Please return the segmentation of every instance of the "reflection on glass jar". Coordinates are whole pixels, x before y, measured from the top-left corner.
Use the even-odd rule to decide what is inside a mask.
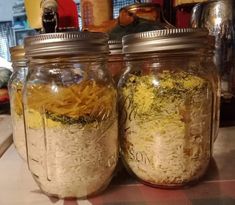
[[[118,83],[119,79],[124,67],[124,63],[122,51],[122,41],[120,40],[109,40],[108,45],[109,43],[110,56],[109,54],[108,67],[109,73],[110,73],[114,80],[116,86]]]
[[[108,50],[107,37],[105,34],[95,33],[85,33],[73,32],[67,33],[40,35],[26,39],[26,51],[30,59],[29,74],[24,95],[29,167],[36,181],[44,193],[62,198],[78,198],[85,197],[96,194],[104,189],[109,184],[116,166],[118,159],[117,121],[116,98],[116,92],[106,66]]]
[[[187,29],[171,29],[134,34],[124,37],[124,51],[127,61],[125,74],[121,76],[119,84],[120,103],[120,107],[121,152],[124,163],[130,172],[143,182],[153,186],[164,187],[172,187],[183,186],[200,179],[206,171],[211,157],[213,138],[215,134],[216,99],[218,94],[218,83],[213,65],[208,43],[208,34],[205,30]]]
[[[23,90],[23,86],[25,82],[27,73],[27,61],[25,58],[25,52],[23,47],[21,46],[17,46],[10,49],[11,53],[11,57],[14,71],[10,79],[8,86],[10,95],[11,111],[12,125],[13,123],[12,129],[13,127],[13,139],[16,149],[20,155],[25,161],[26,159],[26,153],[25,132],[24,116],[23,109],[22,94]]]

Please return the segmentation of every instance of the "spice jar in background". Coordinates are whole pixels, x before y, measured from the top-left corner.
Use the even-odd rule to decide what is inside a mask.
[[[119,13],[118,24],[113,28],[109,32],[110,39],[119,39],[124,36],[130,34],[135,33],[155,30],[159,30],[171,28],[176,28],[168,22],[166,20],[163,14],[162,9],[160,5],[155,3],[137,3],[122,8]]]
[[[216,81],[215,70],[208,40],[208,32],[204,30],[192,29],[170,29],[168,30],[161,30],[129,35],[123,38],[123,51],[125,55],[126,67],[125,73],[121,77],[118,86],[119,87],[120,103],[119,107],[120,111],[121,154],[125,165],[130,172],[143,182],[149,185],[166,188],[183,186],[199,180],[203,176],[206,171],[210,161],[212,153],[212,143],[215,125],[216,100],[218,93],[218,82]]]
[[[110,53],[108,63],[108,69],[113,78],[115,82],[115,85],[117,85],[122,71],[123,71],[124,65],[122,50],[122,41],[120,40],[110,40],[108,41]]]
[[[174,26],[169,23],[165,18],[162,11],[161,5],[156,3],[136,3],[127,6],[120,9],[119,17],[119,21],[120,25],[124,26],[132,21],[137,18],[143,19],[147,21],[148,21],[150,27],[152,26],[151,23],[155,22],[155,25],[156,29],[170,28],[174,28]],[[127,17],[127,13],[129,14]],[[146,32],[146,28],[144,28],[145,30]]]
[[[13,127],[12,125],[13,131],[13,139],[16,149],[22,158],[25,160],[27,159],[26,154],[25,133],[25,126],[24,122],[23,105],[22,98],[23,86],[25,82],[28,69],[27,68],[27,61],[25,57],[25,53],[24,48],[23,46],[17,46],[10,49],[13,68],[14,71],[9,81],[8,85],[10,97],[11,116]]]
[[[111,78],[107,71],[108,45],[108,38],[106,34],[84,32],[69,32],[63,33],[45,34],[26,38],[25,43],[26,53],[30,61],[29,72],[25,87],[24,98],[26,130],[27,135],[28,157],[29,168],[34,178],[43,192],[50,196],[55,196],[61,198],[81,198],[96,194],[106,188],[110,181],[115,170],[118,159],[118,143],[116,97],[116,91]]]

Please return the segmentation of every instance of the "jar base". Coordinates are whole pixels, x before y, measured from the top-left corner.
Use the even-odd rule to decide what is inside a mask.
[[[130,169],[126,163],[122,160],[125,167],[130,175],[136,179],[136,180],[145,185],[148,186],[155,188],[164,189],[173,190],[182,189],[186,189],[196,185],[201,181],[203,180],[206,175],[208,169],[210,164],[211,164],[211,160],[210,160],[205,168],[198,177],[192,180],[184,182],[180,184],[179,183],[177,184],[171,183],[173,184],[156,184],[149,182],[146,181],[141,179]]]
[[[51,194],[47,192],[42,189],[40,183],[37,181],[36,177],[33,176],[34,179],[40,189],[41,192],[47,196],[51,198],[54,198],[66,200],[75,200],[79,199],[83,200],[94,197],[98,195],[104,191],[109,185],[111,180],[112,180],[112,178],[107,181],[103,184],[99,190],[85,196],[61,196],[57,194]]]
[[[139,182],[147,186],[153,187],[154,188],[165,189],[169,190],[186,189],[192,187],[196,185],[201,181],[203,180],[204,175],[200,177],[199,178],[189,182],[187,182],[180,184],[174,184],[162,185],[158,185],[147,182],[140,179],[137,179]]]

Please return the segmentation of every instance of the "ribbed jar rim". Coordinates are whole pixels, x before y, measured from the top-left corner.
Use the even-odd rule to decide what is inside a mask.
[[[12,47],[10,48],[11,60],[14,61],[26,61],[25,55],[25,51],[24,46],[14,46],[16,47]]]
[[[123,53],[126,54],[151,52],[168,51],[176,51],[188,49],[198,49],[202,48],[209,49],[212,47],[211,39],[209,36],[208,30],[202,29],[186,28],[188,29],[171,29],[157,30],[132,34],[123,37],[122,44],[123,42]]]
[[[110,53],[110,55],[117,55],[122,54],[122,40],[109,40],[108,42]]]
[[[90,55],[109,54],[108,41],[108,35],[103,33],[99,33],[83,32],[74,31],[72,32],[54,33],[46,34],[42,34],[29,37],[25,38],[25,49],[27,57],[38,57],[42,56],[44,57],[49,56],[72,55]]]

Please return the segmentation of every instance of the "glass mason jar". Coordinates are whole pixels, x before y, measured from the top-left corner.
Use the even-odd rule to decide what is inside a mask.
[[[125,165],[130,172],[140,180],[149,185],[165,188],[178,187],[190,184],[200,179],[206,171],[210,161],[212,153],[212,145],[216,127],[216,109],[219,109],[217,99],[219,94],[218,79],[212,60],[212,53],[209,47],[207,31],[198,29],[169,29],[129,35],[123,38],[123,50],[125,55],[126,65],[125,73],[122,75],[118,85],[119,93],[121,155]]]
[[[25,82],[27,73],[27,61],[25,57],[25,54],[24,47],[20,46],[17,46],[10,49],[11,57],[12,62],[14,71],[8,83],[8,87],[10,96],[10,100],[11,114],[13,133],[13,139],[16,149],[20,155],[25,161],[26,159],[26,153],[25,132],[24,115],[23,111],[23,107],[22,96],[23,86]]]
[[[110,181],[115,170],[118,159],[118,146],[117,113],[116,105],[117,97],[116,90],[111,77],[107,71],[108,43],[108,39],[105,34],[84,32],[70,32],[64,33],[45,34],[26,38],[25,42],[26,54],[30,61],[29,68],[29,72],[25,87],[24,94],[25,118],[26,124],[28,164],[31,172],[34,178],[43,192],[50,196],[55,196],[61,198],[81,198],[96,194],[106,188]]]
[[[114,80],[115,84],[116,85],[117,85],[122,72],[124,67],[124,63],[122,51],[122,41],[120,40],[110,40],[108,41],[110,53],[109,55],[108,64],[108,69],[110,73]]]

